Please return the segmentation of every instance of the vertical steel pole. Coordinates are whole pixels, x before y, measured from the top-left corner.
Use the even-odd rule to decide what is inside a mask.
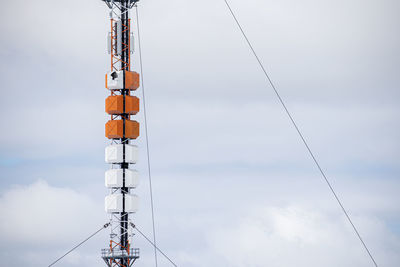
[[[128,214],[125,210],[125,194],[129,193],[129,189],[125,185],[125,170],[129,168],[129,163],[126,163],[125,156],[125,147],[124,145],[123,162],[120,167],[123,169],[123,186],[121,189],[123,196],[123,211],[121,214],[121,224],[120,228],[121,240],[121,249],[127,249],[129,245],[128,242]],[[130,36],[129,26],[129,0],[121,0],[121,20],[123,27],[121,32],[122,34],[122,44],[128,44]],[[129,58],[130,54],[130,48],[125,45],[122,45],[121,64],[121,69],[128,71],[130,70],[130,62]],[[125,128],[126,120],[130,118],[128,114],[123,114],[122,118],[124,127],[123,132],[124,132],[124,136],[121,141],[122,144],[129,144],[129,139],[125,137]],[[125,82],[124,78],[124,89],[122,90],[122,94],[124,97],[124,111],[125,109],[125,96],[129,94],[129,90],[126,89]],[[128,266],[128,259],[121,259],[121,266]]]

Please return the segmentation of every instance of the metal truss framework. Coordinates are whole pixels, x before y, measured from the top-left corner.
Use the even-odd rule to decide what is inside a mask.
[[[110,21],[111,25],[110,38],[111,72],[116,71],[131,71],[131,29],[130,25],[131,21],[129,17],[129,11],[135,4],[139,0],[103,0],[110,9]],[[101,255],[108,267],[125,267],[132,266],[135,261],[139,258],[139,248],[131,248],[131,239],[133,235],[129,228],[129,213],[125,212],[125,207],[122,213],[112,213],[110,216],[110,222],[111,230],[109,247],[101,251]],[[125,195],[130,193],[131,188],[125,186],[125,170],[129,168],[129,163],[125,163],[125,153],[124,156],[124,163],[111,164],[111,169],[119,168],[124,170],[124,182],[123,187],[110,189],[110,194],[122,194],[125,200]],[[127,89],[111,90],[111,95],[118,95],[129,96],[131,92]],[[130,138],[126,138],[124,134],[124,138],[115,139],[111,139],[111,144],[130,144]],[[123,120],[130,120],[131,114],[122,113],[124,114],[111,115],[111,121],[119,118]]]

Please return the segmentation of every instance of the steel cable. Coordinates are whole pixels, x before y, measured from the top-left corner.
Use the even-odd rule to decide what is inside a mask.
[[[132,228],[136,229],[136,231],[146,239],[149,243],[165,257],[170,263],[176,267],[178,266],[162,251],[146,236],[143,232],[139,230],[135,224],[131,223]]]
[[[139,18],[138,9],[137,5],[135,5],[137,25],[138,35],[138,39],[139,57],[141,74],[141,80],[143,99],[143,108],[145,128],[146,145],[147,155],[148,170],[149,180],[150,200],[151,204],[152,226],[153,233],[154,251],[155,265],[158,266],[156,243],[156,234],[155,225],[154,206],[153,196],[152,181],[151,175],[150,154],[149,149],[148,130],[147,119],[145,99],[145,89],[143,75],[143,66],[142,59],[141,42],[140,33]]]
[[[241,32],[252,52],[265,75],[269,83],[273,89],[280,102],[293,125],[315,164],[325,181],[337,202],[341,208],[344,214],[351,225],[355,233],[365,249],[373,263],[377,267],[378,266],[375,260],[367,246],[343,205],[324,172],[315,156],[304,137],[297,124],[292,116],[283,100],[271,79],[254,49],[232,9],[227,0],[224,1],[230,12]]]
[[[101,228],[84,240],[67,252],[62,256],[57,259],[49,265],[47,266],[50,267],[54,265],[66,256],[79,247],[93,237],[98,233],[109,226],[111,224],[109,223],[106,224],[101,227]]]

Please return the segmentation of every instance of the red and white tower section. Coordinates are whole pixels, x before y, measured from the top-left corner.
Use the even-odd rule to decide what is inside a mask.
[[[130,267],[139,257],[139,249],[132,247],[130,226],[130,214],[137,212],[139,201],[138,196],[134,194],[134,189],[138,186],[139,176],[134,167],[138,159],[138,148],[135,144],[135,140],[139,137],[139,123],[135,120],[135,116],[139,111],[139,98],[134,95],[139,86],[140,74],[131,70],[131,56],[133,52],[133,36],[131,28],[130,10],[138,0],[103,0],[110,9],[111,28],[108,37],[108,51],[111,57],[111,67],[105,78],[105,85],[110,93],[105,102],[105,112],[110,115],[110,119],[105,126],[105,136],[112,142],[105,148],[105,161],[110,165],[110,169],[105,172],[105,186],[110,189],[110,193],[105,199],[105,211],[110,214],[110,224],[111,228],[110,241],[107,248],[102,250],[102,257],[108,266]]]

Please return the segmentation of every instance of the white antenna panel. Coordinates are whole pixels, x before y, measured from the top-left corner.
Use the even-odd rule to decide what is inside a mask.
[[[114,90],[123,89],[124,85],[124,71],[114,71],[110,72],[107,72],[106,81],[106,85],[107,89],[112,90]]]
[[[116,47],[117,45],[117,54],[120,55],[121,55],[122,51],[122,24],[121,20],[118,20],[116,23],[117,30],[117,34],[116,38],[117,42]]]
[[[131,33],[130,36],[130,51],[132,55],[134,52],[135,46],[133,33]]]
[[[123,195],[121,194],[112,194],[105,197],[105,211],[108,213],[119,213],[123,212]],[[135,195],[125,194],[125,212],[132,213],[137,212],[139,204],[139,199],[137,195]]]
[[[112,44],[111,34],[109,31],[107,38],[107,48],[108,54],[111,54]]]
[[[137,211],[139,207],[139,197],[136,195],[131,195],[126,194],[125,197],[125,211],[131,213],[137,212]]]
[[[105,172],[105,186],[109,188],[118,188],[123,187],[123,169],[111,169]],[[139,175],[138,171],[129,169],[125,169],[125,187],[131,188],[135,188],[138,186],[139,182]]]
[[[125,146],[125,162],[133,164],[137,162],[138,158],[138,147],[134,145],[113,144],[106,147],[105,152],[105,159],[106,163],[123,163],[124,148]]]

